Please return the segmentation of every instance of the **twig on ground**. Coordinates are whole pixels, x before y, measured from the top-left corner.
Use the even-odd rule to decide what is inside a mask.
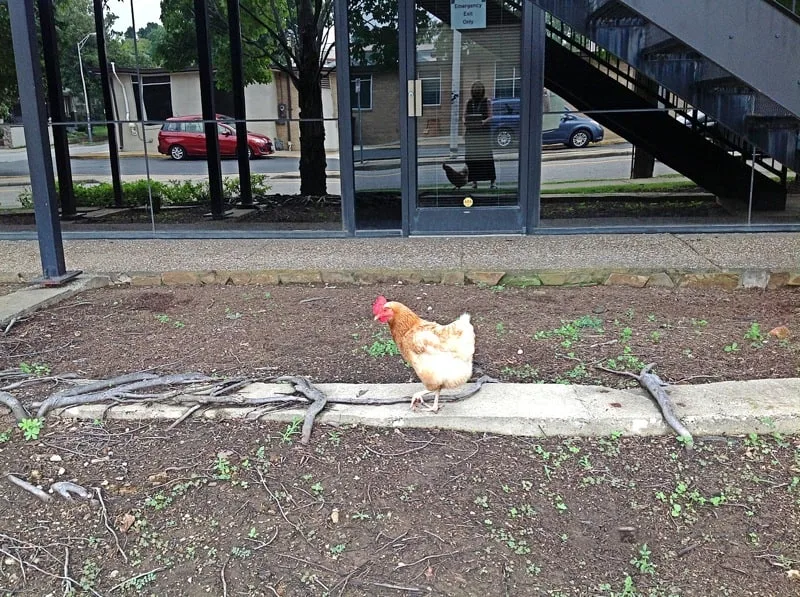
[[[188,409],[188,410],[170,425],[167,427],[166,431],[172,430],[189,417],[195,412],[204,406],[203,404],[196,404]]]
[[[69,563],[69,548],[65,545],[65,555],[63,569],[63,593],[64,597],[69,596],[72,592],[72,584],[70,580],[68,575]]]
[[[95,491],[98,497],[101,506],[104,524],[106,528],[113,536],[117,549],[121,555],[125,563],[128,563],[128,558],[121,546],[117,535],[113,528],[109,523],[107,510],[102,495],[102,490],[98,487],[94,487]]]
[[[7,474],[6,477],[9,481],[33,495],[43,502],[47,503],[53,500],[51,495],[16,476],[12,474]]]
[[[31,417],[25,408],[15,397],[8,393],[0,390],[0,404],[9,408],[16,421],[20,422]]]
[[[386,457],[394,457],[406,455],[414,452],[419,451],[425,448],[433,442],[435,438],[431,438],[431,439],[424,443],[423,445],[416,447],[403,451],[395,453],[384,453],[374,450],[368,446],[365,446],[366,450],[370,452],[379,456]]]
[[[225,576],[225,569],[230,558],[226,559],[221,568],[220,573],[222,583],[223,593],[223,597],[227,597],[228,595],[227,588],[227,584]]]
[[[296,530],[296,531],[306,542],[310,543],[298,525],[289,520],[277,496],[270,490],[262,473],[258,467],[255,468],[261,483],[264,488],[278,507],[281,514],[285,521]]]
[[[303,299],[298,302],[298,304],[302,304],[307,303],[321,301],[330,299],[330,297],[311,297],[309,298]]]
[[[612,373],[629,376],[637,380],[642,387],[647,390],[656,401],[666,422],[678,435],[683,440],[687,452],[692,452],[694,443],[692,435],[688,430],[679,420],[675,414],[672,401],[663,388],[666,384],[661,380],[659,376],[651,371],[656,363],[650,363],[645,366],[638,375],[627,371],[621,371],[610,369],[597,365],[596,368]]]

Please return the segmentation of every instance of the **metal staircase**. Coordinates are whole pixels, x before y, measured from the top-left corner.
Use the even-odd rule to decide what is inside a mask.
[[[670,0],[572,0],[528,0],[653,80],[722,126],[721,135],[739,146],[741,152],[750,152],[753,146],[794,171],[800,170],[800,62],[797,58],[800,46],[800,4],[795,0]]]
[[[553,17],[548,17],[545,68],[545,85],[581,110],[588,111],[593,118],[721,198],[746,203],[749,199],[752,174],[754,209],[765,210],[783,209],[786,197],[785,186],[786,169],[771,158],[756,154],[756,172],[751,171],[753,148],[744,138],[718,125],[710,127],[698,116],[695,108],[664,87],[653,82],[629,65],[599,47],[589,38],[578,33],[569,25]]]

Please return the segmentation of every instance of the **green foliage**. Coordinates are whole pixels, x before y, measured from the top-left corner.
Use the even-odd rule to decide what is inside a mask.
[[[44,420],[39,418],[26,418],[18,423],[18,427],[23,431],[24,439],[29,441],[38,439],[39,435],[44,424]]]
[[[142,179],[122,183],[123,205],[128,207],[145,206],[149,205],[151,196],[156,211],[163,205],[199,205],[208,201],[209,191],[208,181],[172,180],[166,182]],[[113,184],[105,182],[100,183],[73,183],[73,189],[77,207],[110,207],[114,205]],[[223,199],[228,202],[234,201],[240,194],[240,177],[224,177],[223,182]],[[261,174],[253,174],[250,179],[254,195],[265,195],[270,189],[266,176]],[[33,204],[30,189],[26,187],[17,197],[23,208],[31,208]]]
[[[35,363],[20,362],[19,368],[21,372],[30,375],[41,376],[45,376],[51,374],[51,369],[48,365],[39,363]]]
[[[369,346],[363,346],[364,349],[371,357],[376,358],[387,356],[398,356],[400,353],[398,348],[393,339],[387,335],[384,331],[380,331],[373,334],[373,343]]]

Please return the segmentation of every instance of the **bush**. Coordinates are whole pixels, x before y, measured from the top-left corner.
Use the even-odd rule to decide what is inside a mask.
[[[167,183],[151,180],[142,179],[137,181],[122,183],[123,205],[129,207],[148,205],[152,194],[154,211],[159,212],[162,205],[198,205],[208,201],[209,187],[206,181],[195,182],[188,180],[181,181],[171,180]],[[112,183],[73,183],[73,189],[77,207],[110,207],[114,205]],[[238,177],[224,177],[223,182],[223,197],[225,201],[231,202],[240,196],[240,182]],[[252,174],[251,179],[253,194],[265,194],[271,187],[265,183],[266,175]],[[31,208],[33,204],[31,190],[27,188],[17,197],[24,208]]]

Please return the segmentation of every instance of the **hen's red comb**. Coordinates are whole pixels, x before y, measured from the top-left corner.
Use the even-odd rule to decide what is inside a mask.
[[[373,305],[373,314],[376,315],[380,314],[384,306],[388,301],[383,295],[377,297]]]

